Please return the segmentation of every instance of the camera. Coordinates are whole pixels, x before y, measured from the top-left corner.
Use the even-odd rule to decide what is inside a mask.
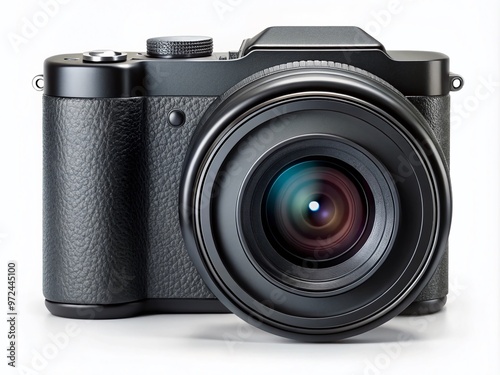
[[[449,173],[450,93],[463,87],[463,78],[449,71],[449,58],[442,53],[414,51],[387,51],[382,44],[357,27],[272,27],[243,42],[239,50],[215,54],[211,37],[164,37],[148,39],[146,53],[101,50],[55,56],[45,60],[43,110],[44,136],[44,226],[43,235],[44,293],[48,310],[56,316],[89,319],[124,318],[143,314],[232,312],[257,327],[282,336],[304,341],[328,342],[363,333],[398,315],[430,314],[443,309],[448,291],[447,258],[452,206]]]

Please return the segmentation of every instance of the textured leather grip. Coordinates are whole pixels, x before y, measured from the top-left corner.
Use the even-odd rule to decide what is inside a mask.
[[[450,98],[448,94],[447,96],[415,97],[407,97],[412,103],[422,114],[429,124],[431,129],[435,136],[442,150],[449,167],[450,164]],[[445,297],[448,293],[448,248],[432,278],[417,298],[415,302],[433,300]]]
[[[83,99],[46,97],[44,101],[44,290],[45,298],[53,302],[87,304],[105,304],[129,302],[147,298],[213,298],[191,263],[183,244],[178,219],[178,191],[182,165],[192,132],[213,98],[165,98]],[[168,125],[167,117],[170,109],[184,109],[187,121],[180,129]]]

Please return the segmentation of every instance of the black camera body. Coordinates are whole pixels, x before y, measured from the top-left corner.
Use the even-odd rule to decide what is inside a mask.
[[[448,290],[447,245],[451,216],[451,194],[448,174],[450,101],[448,92],[461,88],[463,79],[449,72],[449,57],[436,52],[386,51],[380,43],[356,27],[274,27],[244,41],[238,52],[213,53],[210,37],[156,38],[148,40],[148,53],[102,51],[54,56],[44,62],[44,293],[51,314],[73,318],[119,318],[151,313],[233,312],[256,326],[284,336],[311,341],[330,341],[354,335],[379,325],[398,314],[424,314],[438,311],[444,306]]]

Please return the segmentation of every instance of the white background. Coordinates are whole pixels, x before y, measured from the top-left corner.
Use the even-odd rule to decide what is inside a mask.
[[[308,1],[304,0],[270,1],[253,0],[113,1],[66,0],[43,19],[41,2],[32,0],[14,1],[3,2],[1,11],[2,85],[0,139],[0,250],[0,312],[6,311],[6,269],[8,260],[17,260],[19,269],[18,298],[18,364],[22,374],[128,374],[149,373],[242,374],[280,373],[371,374],[500,374],[499,359],[499,183],[499,34],[500,8],[498,0],[452,1],[435,0],[405,1]],[[41,94],[31,88],[31,78],[42,71],[43,60],[51,55],[103,48],[143,52],[147,37],[182,34],[207,34],[214,37],[216,51],[237,50],[242,40],[271,25],[357,25],[370,32],[389,49],[424,49],[444,52],[451,57],[451,69],[466,79],[464,90],[452,94],[452,174],[454,190],[454,220],[450,243],[450,300],[444,312],[429,317],[396,319],[373,331],[339,344],[312,345],[293,342],[264,333],[247,325],[232,315],[154,316],[114,321],[75,321],[50,316],[42,303],[42,155]],[[26,21],[38,21],[39,27],[16,49],[9,40],[15,34],[21,36]],[[0,374],[6,373],[7,323],[0,325]],[[59,348],[53,344],[54,337],[59,338]]]

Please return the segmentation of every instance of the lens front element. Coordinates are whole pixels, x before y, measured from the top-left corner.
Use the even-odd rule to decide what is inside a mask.
[[[366,200],[359,184],[350,173],[334,163],[320,160],[312,160],[300,162],[287,168],[279,174],[272,184],[263,203],[263,209],[266,232],[275,245],[294,256],[305,259],[326,260],[335,258],[350,250],[359,240],[366,226],[367,216]]]

